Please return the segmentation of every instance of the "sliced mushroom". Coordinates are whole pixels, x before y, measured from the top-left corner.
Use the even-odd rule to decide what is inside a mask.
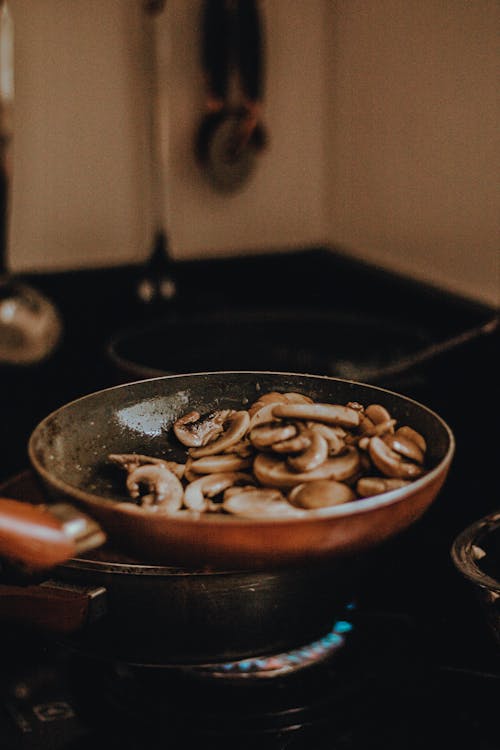
[[[370,441],[370,437],[369,437],[365,435],[358,439],[357,444],[358,448],[364,451],[367,451],[369,446]]]
[[[399,427],[395,433],[412,441],[419,447],[421,451],[425,454],[427,447],[426,441],[424,437],[418,432],[414,429],[406,425]]]
[[[289,440],[297,435],[297,427],[291,423],[286,423],[278,421],[259,424],[251,430],[249,436],[250,441],[255,448],[265,449],[270,447],[275,443]]]
[[[169,461],[155,457],[139,454],[131,453],[133,454],[109,454],[107,459],[121,466],[127,471],[129,472],[140,466],[150,464],[159,465],[163,465],[175,474],[180,479],[182,479],[184,472],[184,465],[173,461]]]
[[[252,491],[256,489],[255,484],[250,484],[246,485],[242,484],[233,485],[224,490],[223,499],[226,500],[233,496],[233,495],[248,491]],[[278,492],[280,490],[272,490]]]
[[[377,477],[364,477],[359,479],[356,485],[357,494],[362,497],[368,497],[386,492],[406,486],[411,482],[408,480],[395,478]]]
[[[222,435],[208,444],[198,448],[191,448],[190,453],[191,457],[195,459],[223,452],[240,441],[244,436],[249,426],[250,420],[249,413],[243,410],[241,411],[230,411],[224,421],[224,425],[229,424],[228,429],[224,431]]]
[[[385,434],[394,432],[394,425],[396,424],[396,420],[390,419],[376,423],[367,417],[362,417],[359,428],[360,436],[354,435],[350,437],[348,442],[355,444],[359,439],[364,437],[381,436]]]
[[[394,432],[394,425],[396,424],[396,420],[390,419],[383,422],[376,424],[372,433],[371,436],[383,436]]]
[[[224,424],[230,414],[230,410],[218,410],[202,418],[198,411],[192,411],[176,420],[173,426],[173,430],[178,440],[184,445],[188,447],[200,447],[215,439],[223,430]]]
[[[319,479],[327,479],[331,478],[342,482],[357,473],[360,463],[359,454],[355,447],[348,447],[343,455],[327,459],[320,467],[308,472],[297,472],[290,469],[285,461],[274,456],[261,453],[255,459],[253,465],[254,473],[259,483],[265,486],[283,488],[290,488],[298,484]]]
[[[391,415],[386,408],[379,404],[370,404],[364,411],[366,417],[372,421],[376,425],[380,423],[386,422],[391,419]]]
[[[308,429],[318,433],[324,437],[327,442],[329,455],[333,456],[337,455],[343,451],[345,447],[345,442],[346,432],[341,428],[324,424],[319,422],[307,422]]]
[[[404,457],[418,464],[423,464],[424,460],[424,453],[417,444],[413,441],[400,434],[393,434],[391,435],[387,435],[383,438],[385,443],[394,451]]]
[[[283,394],[287,403],[313,403],[313,399],[303,394],[295,392],[287,392]]]
[[[254,481],[251,475],[238,472],[224,472],[222,473],[204,475],[187,485],[184,492],[184,504],[186,508],[197,511],[203,511],[207,509],[209,498],[214,497],[233,485],[240,484],[250,484]]]
[[[289,456],[287,460],[290,467],[296,471],[301,472],[311,471],[322,465],[326,460],[328,456],[328,443],[324,436],[317,431],[312,430],[309,434],[310,438],[310,444],[304,452],[296,456]]]
[[[181,509],[184,491],[182,484],[172,471],[160,464],[145,464],[136,468],[128,474],[126,482],[127,490],[133,499],[141,498],[141,506],[162,505],[165,511],[174,512]],[[145,486],[149,492],[141,497],[140,486]]]
[[[252,462],[252,458],[243,458],[235,454],[226,453],[212,456],[206,456],[196,460],[189,461],[189,469],[191,473],[200,474],[211,474],[216,473],[241,471],[251,466]]]
[[[362,404],[356,401],[351,401],[346,404],[346,406],[347,406],[362,413],[364,412],[364,408],[365,408]]]
[[[360,421],[360,415],[358,411],[342,405],[318,403],[304,404],[281,404],[274,406],[272,412],[275,417],[293,419],[301,419],[318,421],[350,428],[357,427]]]
[[[305,432],[302,433],[291,439],[284,441],[275,443],[271,446],[273,451],[279,454],[296,454],[304,452],[311,444],[311,437]]]
[[[264,517],[298,517],[304,515],[289,504],[282,494],[278,489],[262,488],[251,488],[245,487],[238,491],[232,492],[224,495],[223,507],[226,512],[243,517],[251,518]]]
[[[253,456],[254,452],[253,446],[248,438],[244,437],[243,439],[234,444],[230,446],[222,452],[227,453],[236,454],[242,458]]]
[[[192,467],[193,459],[188,458],[185,465],[184,475],[184,479],[189,483],[194,481],[200,478],[200,474],[199,474],[192,470],[191,465]]]
[[[275,420],[275,418],[273,415],[273,409],[281,402],[271,402],[266,404],[255,411],[251,414],[249,428],[251,430],[261,424],[271,422]]]
[[[422,475],[423,471],[422,467],[409,461],[405,461],[402,456],[394,451],[379,437],[371,438],[368,450],[371,459],[376,468],[387,477],[407,479],[417,478]]]
[[[344,483],[333,480],[320,479],[298,485],[291,490],[288,496],[289,502],[296,507],[307,509],[313,509],[329,507],[355,500],[356,496],[352,489]]]
[[[359,428],[359,432],[363,435],[372,435],[375,425],[373,421],[364,415],[362,415],[360,421]]]
[[[263,408],[272,404],[287,403],[287,399],[285,395],[281,393],[274,391],[270,391],[270,392],[263,394],[250,406],[248,410],[251,418],[252,418]]]

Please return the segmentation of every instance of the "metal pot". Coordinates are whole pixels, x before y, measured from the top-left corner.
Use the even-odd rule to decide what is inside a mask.
[[[462,576],[466,579],[480,604],[492,633],[500,645],[500,510],[484,517],[473,523],[461,532],[454,540],[451,551],[453,563]]]

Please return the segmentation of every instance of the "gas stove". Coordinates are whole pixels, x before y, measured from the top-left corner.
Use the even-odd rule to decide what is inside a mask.
[[[374,326],[364,343],[364,363],[391,355],[376,346],[384,335],[384,321],[402,335],[395,345],[396,366],[385,368],[376,384],[407,394],[438,412],[454,430],[458,450],[447,483],[430,511],[407,531],[379,548],[344,614],[318,639],[290,651],[213,665],[148,667],[88,653],[30,628],[0,624],[0,737],[5,750],[88,748],[166,748],[199,743],[212,748],[268,748],[287,749],[464,747],[488,750],[499,746],[495,720],[500,683],[500,654],[472,591],[456,572],[449,554],[454,537],[469,523],[498,508],[497,491],[490,467],[495,466],[494,409],[498,379],[495,353],[498,343],[497,311],[353,262],[321,247],[295,253],[175,264],[177,299],[146,304],[136,295],[140,268],[132,267],[36,276],[35,283],[57,303],[66,325],[62,345],[50,360],[32,368],[0,370],[4,456],[0,478],[4,482],[27,468],[26,442],[32,428],[48,412],[69,400],[121,381],[109,354],[109,342],[118,331],[196,316],[213,316],[215,306],[220,320],[244,315],[280,318],[282,310],[292,311],[298,324],[313,317],[325,323],[325,337],[315,336],[317,356],[306,361],[322,368],[321,352],[328,343],[328,325],[351,323],[369,321]],[[297,372],[299,341],[289,369]],[[286,369],[286,350],[278,352]]]
[[[499,678],[492,662],[488,671],[438,663],[428,651],[416,618],[401,613],[360,611],[353,614],[350,633],[328,654],[298,670],[268,678],[236,679],[229,674],[235,665],[223,664],[217,676],[198,669],[143,668],[112,661],[85,657],[57,643],[24,633],[24,653],[16,655],[3,677],[0,716],[0,735],[6,748],[14,750],[101,747],[152,748],[202,745],[211,748],[230,748],[315,749],[377,747],[397,748],[472,747],[487,750],[497,747],[496,712]],[[10,634],[10,646],[19,651],[19,632]],[[313,643],[289,655],[315,650]],[[9,633],[4,634],[4,647],[9,643]]]

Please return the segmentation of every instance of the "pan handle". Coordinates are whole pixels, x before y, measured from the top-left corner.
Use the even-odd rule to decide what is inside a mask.
[[[37,505],[2,497],[0,501],[0,558],[4,558],[30,571],[47,570],[65,562],[82,552],[102,545],[106,539],[105,534],[96,522],[70,505],[62,503],[50,506],[50,511],[46,506]]]
[[[92,587],[47,580],[40,584],[28,585],[16,585],[0,583],[0,622],[9,622],[27,625],[52,633],[67,634],[75,632],[103,617],[106,612],[106,589],[102,587]]]

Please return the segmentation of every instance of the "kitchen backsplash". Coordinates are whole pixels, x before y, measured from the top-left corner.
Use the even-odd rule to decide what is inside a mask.
[[[419,3],[361,0],[260,0],[266,43],[264,123],[270,135],[267,149],[259,155],[256,169],[242,189],[227,195],[214,190],[194,159],[193,141],[205,107],[204,81],[200,65],[200,0],[169,0],[157,22],[160,51],[162,126],[163,217],[175,259],[297,249],[320,243],[483,301],[497,303],[499,222],[497,77],[499,5],[493,0],[423,0]],[[152,247],[153,196],[148,165],[148,84],[141,0],[9,0],[16,27],[16,101],[10,263],[12,270],[48,270],[116,265],[145,261]]]

